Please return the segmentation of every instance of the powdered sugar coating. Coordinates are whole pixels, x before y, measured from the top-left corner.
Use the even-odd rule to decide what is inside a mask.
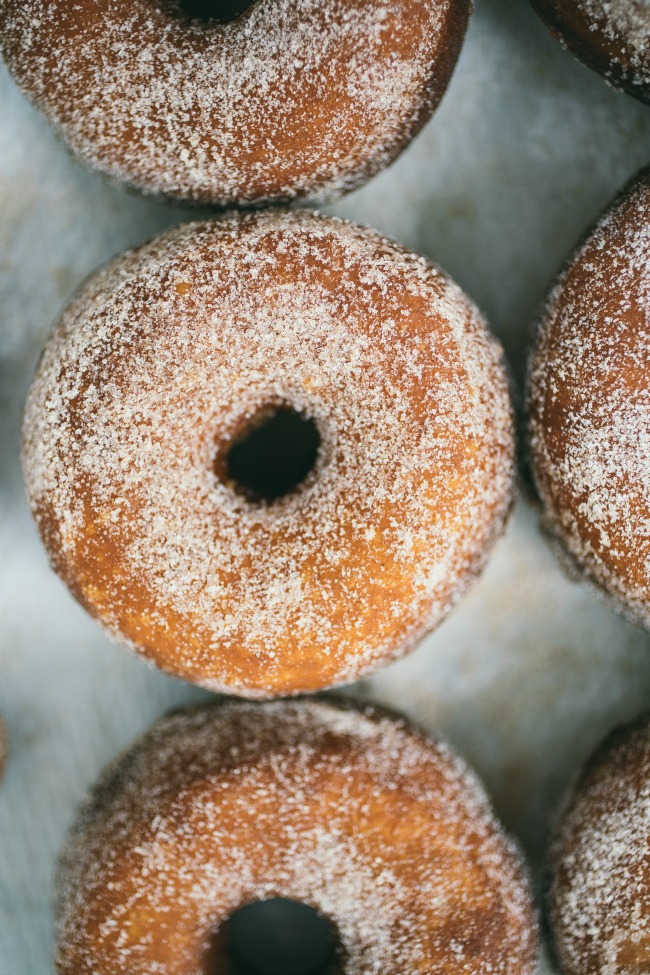
[[[579,6],[587,15],[595,21],[603,23],[603,30],[613,40],[623,37],[625,43],[630,45],[634,55],[639,56],[644,53],[650,40],[650,5],[647,0],[581,0]]]
[[[562,542],[572,559],[624,612],[645,626],[650,625],[650,181],[646,171],[619,197],[573,256],[552,293],[544,313],[531,362],[529,401],[531,451],[537,485],[544,504],[545,522],[552,535]]]
[[[0,0],[0,42],[6,62],[25,94],[46,114],[69,146],[89,165],[144,192],[226,205],[305,197],[323,199],[352,189],[393,160],[429,116],[445,90],[462,42],[470,9],[469,0],[356,0],[257,0],[241,17],[228,24],[187,19],[178,0],[77,0]]]
[[[650,84],[650,2],[646,0],[582,0],[581,8],[592,22],[598,25],[608,39],[617,45],[621,45],[622,50],[617,60],[628,82],[633,85]]]
[[[646,0],[582,0],[581,5],[590,15],[596,18],[606,20],[612,32],[618,32],[630,40],[636,47],[640,48],[647,42],[650,35],[650,6]]]
[[[209,687],[254,695],[297,692],[355,678],[408,649],[446,614],[481,566],[504,523],[511,499],[513,449],[509,397],[499,348],[466,296],[427,261],[360,227],[305,212],[259,214],[174,229],[98,272],[65,311],[43,355],[26,408],[24,466],[28,496],[54,565],[78,597],[110,632],[166,669]],[[287,402],[316,421],[323,442],[315,469],[298,489],[271,505],[252,505],[214,474],[214,459],[244,423],[273,402]]]
[[[552,891],[552,918],[556,944],[563,970],[568,975],[633,975],[650,970],[650,721],[644,719],[630,729],[619,732],[603,746],[589,764],[560,823],[553,849],[555,876]]]
[[[314,700],[260,705],[228,703],[174,716],[156,725],[102,780],[81,812],[67,842],[59,877],[58,920],[58,970],[59,974],[202,975],[207,951],[221,923],[242,904],[279,895],[299,900],[319,910],[336,925],[342,946],[341,975],[359,975],[424,972],[428,975],[527,975],[534,971],[537,943],[531,899],[517,852],[498,828],[479,783],[447,746],[426,741],[400,721],[369,709],[360,711]]]
[[[551,29],[570,50],[587,65],[600,73],[613,85],[644,101],[650,101],[650,0],[532,0],[534,6]]]

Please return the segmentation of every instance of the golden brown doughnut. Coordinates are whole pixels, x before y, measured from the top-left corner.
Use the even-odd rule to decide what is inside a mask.
[[[510,404],[500,350],[475,308],[454,284],[428,262],[367,229],[306,212],[252,214],[174,229],[122,257],[95,275],[66,309],[43,355],[26,408],[24,463],[29,500],[54,566],[79,600],[110,632],[169,672],[215,689],[260,696],[299,692],[355,679],[404,652],[445,616],[483,564],[503,525],[511,499],[513,450]],[[235,465],[242,443],[248,447],[283,415],[311,437],[304,463],[291,482],[270,487],[266,500]],[[264,475],[277,463],[272,453],[263,464]]]
[[[532,5],[543,21],[568,50],[589,67],[603,76],[615,87],[623,90],[645,102],[650,101],[650,6],[646,0],[531,0]]]
[[[650,971],[650,719],[646,717],[612,734],[590,759],[560,820],[552,851],[553,875],[550,903],[555,944],[564,975],[642,975]]]
[[[240,975],[241,970],[230,966],[223,932],[229,918],[245,904],[283,897],[308,905],[332,923],[338,948],[333,966],[317,970],[347,975],[488,975],[533,975],[537,950],[536,924],[527,882],[515,846],[503,836],[477,780],[446,745],[428,741],[402,721],[369,708],[361,710],[316,700],[259,704],[229,702],[175,715],[160,722],[105,774],[78,817],[67,842],[58,877],[57,975]]]
[[[79,0],[0,0],[0,47],[10,71],[27,97],[44,113],[70,148],[93,168],[145,192],[206,203],[233,204],[329,197],[355,188],[393,160],[429,118],[447,86],[463,40],[470,10],[470,0],[242,0]]]
[[[529,392],[531,458],[548,530],[562,545],[576,569],[594,583],[622,612],[647,627],[650,622],[650,173],[647,169],[623,191],[572,256],[548,300],[531,360]]]

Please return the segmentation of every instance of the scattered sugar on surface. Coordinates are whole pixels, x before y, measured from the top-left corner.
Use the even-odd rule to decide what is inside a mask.
[[[313,655],[331,653],[332,611],[373,615],[373,625],[363,634],[351,616],[339,645],[349,658],[338,679],[351,680],[376,661],[401,652],[443,617],[481,566],[507,515],[512,483],[511,416],[500,352],[475,309],[457,287],[428,263],[372,233],[334,219],[296,213],[252,215],[176,229],[100,271],[68,307],[46,349],[26,408],[24,465],[28,495],[42,528],[44,513],[56,523],[58,565],[76,562],[91,504],[96,525],[118,539],[126,577],[149,587],[152,616],[158,604],[202,623],[205,656],[219,652],[236,659],[242,643],[273,669],[276,650],[288,633],[307,642]],[[215,444],[265,402],[283,400],[315,419],[323,441],[317,466],[300,488],[270,506],[251,505],[213,475]],[[410,630],[397,647],[391,634],[404,614],[405,591],[389,591],[383,576],[385,559],[413,580]],[[432,330],[409,329],[409,298],[425,299]],[[284,255],[305,267],[304,284],[282,284]],[[381,529],[383,565],[358,559]],[[110,607],[102,606],[101,619],[111,632],[124,641]],[[463,494],[449,495],[448,483],[462,477]],[[448,497],[455,498],[453,513],[438,510]],[[426,409],[416,421],[412,410],[424,397]],[[373,585],[384,592],[381,604],[372,602]],[[334,274],[334,284],[318,283],[320,274]],[[178,647],[189,661],[195,650]]]
[[[606,756],[580,785],[560,826],[555,844],[554,859],[563,875],[553,888],[553,911],[557,945],[563,967],[568,973],[589,973],[593,975],[628,975],[646,970],[650,946],[650,723],[646,721]],[[646,966],[630,963],[629,950],[646,959]]]
[[[650,622],[650,183],[646,175],[600,219],[597,225],[569,263],[548,301],[531,364],[530,401],[549,410],[570,395],[573,410],[563,409],[559,447],[555,425],[535,413],[531,425],[531,446],[548,527],[568,548],[571,556],[634,618],[649,626]],[[589,278],[582,277],[580,291],[567,292],[567,284],[581,262]],[[637,578],[623,578],[619,561],[634,562]],[[571,510],[564,502],[561,511],[553,496],[559,491],[571,494]],[[586,519],[594,534],[585,532],[577,522],[573,509]]]
[[[282,895],[311,905],[335,923],[343,947],[345,975],[432,972],[426,961],[440,952],[440,972],[477,975],[527,975],[534,970],[535,930],[531,903],[515,848],[501,833],[477,779],[445,745],[427,742],[399,721],[368,709],[364,713],[313,700],[259,705],[227,703],[171,717],[159,723],[105,775],[82,810],[68,840],[58,878],[58,957],[85,961],[89,970],[129,971],[133,975],[170,975],[170,962],[151,962],[150,945],[172,917],[174,943],[186,946],[174,960],[183,972],[201,972],[200,962],[188,960],[203,952],[220,923],[245,902]],[[404,833],[399,826],[387,844],[382,822],[363,817],[374,802],[387,802],[391,810],[405,809]],[[478,864],[483,890],[460,889],[465,866]],[[145,902],[148,918],[133,941],[125,920]],[[283,823],[281,846],[270,857],[263,838]],[[408,823],[411,800],[424,817],[418,834]],[[497,906],[483,929],[478,918],[491,897]],[[357,835],[348,824],[367,821],[368,835]],[[95,893],[111,883],[109,908]],[[128,877],[115,867],[115,860],[127,855]],[[240,818],[241,835],[232,827],[231,810]],[[260,877],[255,868],[269,861],[269,872]],[[184,935],[188,925],[194,942],[189,949]],[[366,784],[361,795],[354,789],[361,776]],[[453,934],[444,928],[451,915]]]
[[[611,27],[612,39],[615,35],[614,32],[623,36],[636,46],[640,47],[645,44],[650,36],[650,5],[647,0],[583,0],[579,5],[597,19],[606,21]]]
[[[629,83],[646,84],[650,81],[650,0],[580,0],[578,5],[592,24],[592,29],[599,28],[603,30],[605,37],[619,47],[625,61],[630,64],[626,70],[621,58],[617,60],[618,65],[623,69],[625,78]]]
[[[439,61],[449,56],[444,44],[453,10],[462,23],[457,0],[430,0],[418,6],[373,0],[352,4],[342,0],[259,0],[235,23],[207,25],[181,17],[175,1],[133,0],[127,4],[102,3],[99,10],[50,0],[0,0],[0,44],[10,67],[27,96],[53,120],[64,140],[89,164],[144,191],[229,204],[265,198],[262,187],[281,181],[269,198],[287,200],[307,194],[316,200],[346,192],[389,163],[439,99],[438,85],[433,83]]]

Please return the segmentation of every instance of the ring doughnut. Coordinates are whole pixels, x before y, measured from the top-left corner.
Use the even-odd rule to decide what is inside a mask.
[[[559,822],[552,850],[553,876],[550,903],[555,945],[564,972],[568,975],[625,975],[650,971],[650,740],[650,721],[646,716],[632,725],[614,732],[589,760]]]
[[[53,565],[83,605],[117,638],[169,672],[213,689],[256,696],[301,692],[353,680],[405,652],[444,617],[479,570],[502,527],[511,502],[513,449],[510,401],[500,350],[472,303],[437,268],[376,234],[336,219],[305,213],[255,213],[172,230],[99,271],[64,312],[43,356],[26,409],[24,463],[28,496]]]
[[[226,925],[248,906],[282,899],[312,910],[331,926],[334,957],[310,972],[346,975],[419,972],[435,975],[534,975],[537,949],[536,925],[527,883],[516,848],[502,835],[477,780],[447,746],[424,739],[402,721],[370,709],[358,710],[316,700],[259,704],[225,703],[178,714],[160,722],[105,774],[78,817],[67,842],[58,876],[57,975],[241,975],[227,942]]]
[[[568,263],[548,300],[531,360],[529,389],[530,443],[533,470],[543,505],[545,525],[568,557],[569,567],[590,581],[623,613],[646,628],[650,623],[650,435],[650,378],[647,367],[650,354],[650,171],[646,170],[624,190],[602,217]]]
[[[650,7],[642,0],[531,0],[533,7],[551,31],[571,53],[590,68],[600,74],[612,85],[645,102],[650,102]]]
[[[44,113],[66,143],[89,166],[146,193],[204,203],[227,205],[328,198],[356,187],[390,163],[428,120],[448,84],[465,34],[471,0],[310,0],[128,0],[0,0],[0,47],[8,67],[24,94]]]

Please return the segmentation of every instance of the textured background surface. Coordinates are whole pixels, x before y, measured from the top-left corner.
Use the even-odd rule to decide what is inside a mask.
[[[0,68],[0,710],[9,724],[13,752],[0,793],[0,975],[51,975],[50,889],[56,853],[76,805],[105,762],[164,711],[206,695],[159,675],[106,640],[49,570],[23,500],[19,468],[20,412],[41,345],[60,306],[87,273],[113,254],[188,216],[186,211],[130,196],[76,165]],[[505,344],[517,382],[521,379],[532,319],[552,277],[575,240],[623,181],[650,158],[650,110],[611,90],[553,43],[524,0],[476,0],[477,8],[459,65],[442,107],[415,143],[390,170],[330,210],[374,226],[439,261],[480,304]],[[565,578],[537,530],[535,512],[521,501],[505,538],[498,546],[487,572],[448,621],[410,657],[353,689],[357,696],[388,702],[450,739],[483,776],[501,816],[522,841],[535,868],[540,864],[553,811],[578,763],[608,728],[650,706],[650,638],[613,616],[593,595]]]

